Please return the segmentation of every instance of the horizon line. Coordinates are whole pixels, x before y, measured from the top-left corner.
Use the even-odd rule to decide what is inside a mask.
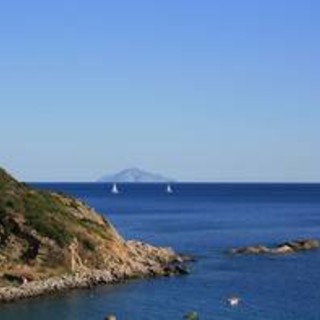
[[[54,184],[107,184],[114,184],[112,183],[121,184],[151,184],[149,185],[158,184],[320,184],[320,181],[179,181],[157,182],[135,182],[131,181],[125,182],[126,181],[121,182],[105,181],[106,182],[100,181],[19,181],[27,184],[39,184],[43,183],[43,184],[47,183]]]

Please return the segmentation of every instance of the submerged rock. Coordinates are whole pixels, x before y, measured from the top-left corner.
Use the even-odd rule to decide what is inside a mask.
[[[189,320],[199,320],[200,318],[199,319],[199,314],[196,312],[191,312],[187,313],[184,317],[184,319]]]
[[[252,255],[265,254],[278,254],[280,255],[285,254],[289,254],[298,252],[302,251],[313,250],[320,248],[320,241],[316,239],[302,239],[300,240],[295,240],[282,243],[272,247],[269,247],[261,245],[251,246],[236,248],[231,249],[231,253],[236,254]]]

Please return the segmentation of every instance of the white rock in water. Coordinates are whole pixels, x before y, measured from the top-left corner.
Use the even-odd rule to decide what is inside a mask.
[[[230,296],[227,300],[228,304],[233,307],[237,306],[240,302],[240,298],[235,296],[231,297]]]

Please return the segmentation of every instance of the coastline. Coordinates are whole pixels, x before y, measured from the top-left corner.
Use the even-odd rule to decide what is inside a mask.
[[[133,240],[125,242],[135,258],[137,254],[141,259],[136,259],[127,264],[111,263],[108,269],[89,269],[47,278],[42,280],[36,280],[24,283],[18,286],[10,286],[0,287],[0,303],[11,303],[19,300],[67,291],[75,289],[90,288],[102,285],[119,283],[126,280],[141,278],[150,278],[164,276],[170,276],[187,274],[186,262],[190,261],[189,257],[178,255],[170,248],[157,247],[138,241]]]

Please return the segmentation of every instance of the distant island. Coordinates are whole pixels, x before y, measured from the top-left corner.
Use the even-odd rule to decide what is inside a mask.
[[[117,173],[109,175],[102,176],[98,181],[99,182],[118,183],[169,183],[174,181],[175,180],[161,175],[159,174],[153,173],[137,168],[128,168]]]

